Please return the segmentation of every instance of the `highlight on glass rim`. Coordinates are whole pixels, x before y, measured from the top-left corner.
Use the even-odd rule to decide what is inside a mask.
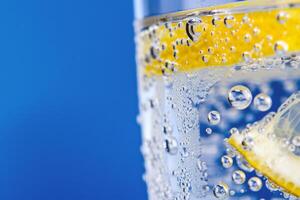
[[[188,10],[141,17],[135,20],[138,76],[139,86],[139,114],[138,121],[142,128],[143,143],[141,148],[144,158],[146,171],[143,177],[147,185],[149,200],[202,200],[225,199],[257,200],[300,199],[300,0],[270,1],[263,0],[226,3],[204,7],[199,3],[198,7]]]

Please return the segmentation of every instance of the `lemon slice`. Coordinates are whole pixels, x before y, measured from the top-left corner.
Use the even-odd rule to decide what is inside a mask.
[[[299,134],[298,130],[300,123],[299,119],[296,125],[295,122],[295,117],[299,117],[300,93],[297,93],[293,95],[281,106],[276,114],[272,113],[264,118],[263,120],[251,126],[248,130],[244,131],[240,134],[238,133],[234,134],[228,139],[228,143],[232,146],[247,160],[250,165],[269,179],[279,186],[285,191],[300,198],[300,155],[298,155],[286,146],[286,142]],[[282,128],[283,123],[285,125],[284,130],[286,134],[277,131],[280,126]]]
[[[300,50],[300,14],[299,1],[280,1],[280,5],[277,1],[272,1],[265,5],[261,5],[261,3],[247,3],[229,4],[225,6],[192,11],[185,13],[180,16],[167,16],[162,18],[139,33],[137,37],[137,48],[139,65],[142,69],[144,74],[151,76],[154,75],[161,75],[165,73],[171,73],[175,71],[188,71],[202,68],[220,66],[230,66],[242,63],[252,62],[260,58],[283,54],[292,52],[296,52]]]

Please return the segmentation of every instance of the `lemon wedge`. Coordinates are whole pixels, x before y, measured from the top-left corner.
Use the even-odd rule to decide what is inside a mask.
[[[260,58],[300,51],[300,9],[299,5],[300,1],[286,1],[279,3],[276,1],[271,1],[271,3],[264,5],[246,2],[245,3],[231,4],[221,7],[217,7],[191,11],[178,16],[166,16],[160,19],[140,32],[137,37],[137,49],[139,66],[143,69],[143,73],[150,76],[155,75],[161,75],[165,73],[172,73],[176,71],[187,71],[209,67],[222,66],[231,66],[242,63],[252,62]]]
[[[299,116],[300,112],[299,108],[300,104],[300,93],[298,92],[290,97],[278,110],[278,112],[267,115],[264,119],[245,130],[241,134],[237,133],[233,134],[228,140],[228,143],[232,146],[247,160],[250,165],[280,187],[285,191],[298,197],[300,197],[300,155],[295,154],[295,149],[291,150],[287,142],[300,135],[299,134],[298,130],[300,126],[300,120],[296,120]],[[282,131],[278,131],[279,126]],[[283,125],[285,126],[283,130]]]

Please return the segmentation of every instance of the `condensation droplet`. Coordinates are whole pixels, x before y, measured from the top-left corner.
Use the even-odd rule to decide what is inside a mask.
[[[232,179],[234,183],[240,185],[244,183],[246,179],[246,176],[244,172],[240,170],[235,170],[237,171],[234,171],[232,175]]]
[[[248,185],[251,191],[257,192],[258,191],[262,188],[262,182],[260,178],[256,177],[253,177],[248,180]]]
[[[228,100],[231,105],[235,108],[239,110],[242,110],[247,108],[251,103],[252,99],[252,95],[250,89],[242,85],[235,85],[237,86],[232,87],[228,93]]]
[[[288,45],[283,41],[277,41],[274,46],[274,50],[277,55],[281,55],[285,54],[288,50]]]
[[[166,138],[165,141],[165,146],[166,152],[170,153],[169,154],[173,155],[177,154],[178,150],[178,145],[177,141],[174,137],[170,136]]]
[[[233,163],[233,159],[230,157],[226,155],[225,155],[221,157],[221,162],[223,167],[226,168],[230,168],[231,167]]]
[[[226,16],[224,19],[224,23],[227,28],[229,28],[233,27],[233,26],[235,22],[235,18],[231,15],[230,16]]]
[[[211,125],[215,125],[219,124],[219,123],[221,120],[221,116],[219,112],[217,111],[210,111],[208,114],[208,121]]]
[[[218,183],[220,184],[215,185],[213,189],[213,193],[216,198],[218,198],[222,199],[227,197],[229,193],[229,188],[227,184],[223,182]]]
[[[257,110],[262,111],[266,111],[270,109],[272,105],[272,101],[271,97],[270,97],[267,95],[263,93],[259,93],[261,94],[256,95],[254,99],[254,105]]]

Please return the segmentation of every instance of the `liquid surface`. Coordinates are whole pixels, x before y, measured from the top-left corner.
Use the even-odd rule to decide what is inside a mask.
[[[300,103],[299,93],[300,83],[300,41],[299,37],[300,25],[300,10],[296,1],[292,3],[268,5],[263,4],[226,7],[221,11],[213,10],[196,14],[191,13],[165,19],[145,28],[139,32],[137,38],[140,110],[139,121],[142,127],[143,135],[142,152],[144,156],[146,172],[144,178],[148,187],[149,200],[246,199],[299,199],[300,195],[300,151],[300,130]]]

